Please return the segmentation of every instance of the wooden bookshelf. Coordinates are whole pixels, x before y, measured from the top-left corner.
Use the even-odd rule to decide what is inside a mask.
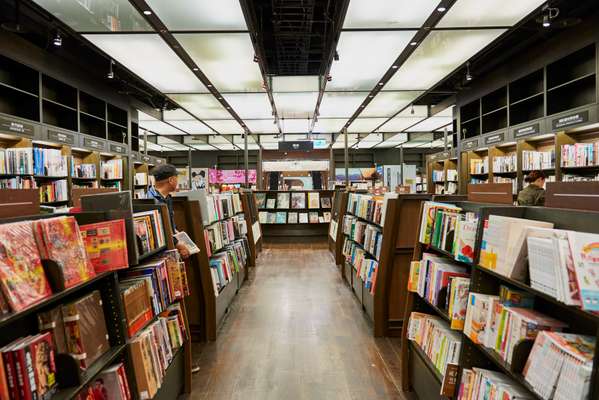
[[[39,191],[36,189],[0,189],[0,218],[6,218],[19,215],[21,216],[34,215],[39,214],[40,210],[40,202]]]
[[[248,231],[247,235],[251,254],[249,267],[255,267],[258,255],[262,250],[262,244],[263,242],[261,225],[258,216],[258,211],[254,193],[249,191],[245,191],[240,193],[244,215],[245,217]]]
[[[131,179],[134,198],[145,198],[148,191],[152,184],[152,178],[150,175],[150,168],[148,164],[140,161],[132,161],[132,175]]]
[[[336,189],[333,196],[331,220],[329,227],[329,232],[328,239],[329,249],[334,258],[335,262],[343,275],[343,268],[345,261],[343,254],[343,244],[344,236],[342,226],[345,213],[347,209],[348,193],[345,189]]]

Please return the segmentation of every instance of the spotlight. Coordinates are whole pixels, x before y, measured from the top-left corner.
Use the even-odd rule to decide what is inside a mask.
[[[256,55],[254,55],[253,61],[257,63],[259,62],[259,57]]]
[[[552,25],[551,24],[548,13],[543,16],[542,26],[546,28],[548,28]]]
[[[114,79],[114,74],[113,67],[114,61],[112,60],[110,60],[109,67],[109,72],[107,74],[107,79]]]
[[[62,38],[60,34],[60,32],[57,32],[52,42],[54,46],[58,47],[62,46]]]
[[[439,12],[444,12],[446,11],[446,7],[440,6],[442,7],[438,7],[437,10]]]
[[[383,82],[379,82],[378,84],[379,86],[383,86],[384,83]]]
[[[339,55],[337,50],[335,50],[334,56],[334,60],[337,61],[339,61]]]
[[[411,115],[414,115],[415,113],[414,106],[412,103],[411,108],[411,112],[410,110]]]
[[[537,21],[541,21],[543,27],[548,29],[551,25],[551,21],[557,17],[558,17],[560,11],[558,8],[550,7],[549,1],[546,6],[543,9],[543,14],[542,18],[537,19]]]
[[[150,15],[153,13],[149,10],[146,10],[142,12],[144,13],[142,14],[146,15]]]
[[[465,77],[466,81],[472,81],[473,78],[470,72],[470,62],[467,62],[466,65],[466,75]]]
[[[392,69],[398,69],[398,65],[392,65]]]
[[[193,67],[193,71],[197,71],[195,72],[199,71],[199,68],[198,67]]]
[[[413,41],[409,44],[412,46],[415,46],[419,43],[417,41]]]

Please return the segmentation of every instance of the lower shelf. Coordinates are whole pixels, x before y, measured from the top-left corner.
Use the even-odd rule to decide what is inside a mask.
[[[166,371],[162,384],[160,388],[152,400],[169,400],[176,399],[184,392],[184,378],[185,374],[184,369],[185,368],[184,345],[178,349]]]

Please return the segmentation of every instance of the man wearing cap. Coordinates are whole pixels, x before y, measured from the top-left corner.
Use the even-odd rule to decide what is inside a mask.
[[[148,190],[147,197],[149,199],[154,199],[156,203],[166,205],[168,209],[170,222],[174,232],[177,232],[174,217],[173,203],[171,194],[177,190],[178,184],[178,171],[172,164],[164,164],[154,167],[150,173],[155,177],[155,185]],[[181,243],[176,243],[176,247],[183,258],[189,258],[189,251],[185,245]]]

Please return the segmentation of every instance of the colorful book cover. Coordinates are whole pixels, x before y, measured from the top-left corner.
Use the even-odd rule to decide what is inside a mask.
[[[269,209],[274,209],[276,205],[276,199],[272,198],[268,198],[270,199],[267,199],[266,208]]]
[[[568,232],[568,237],[572,254],[578,287],[580,291],[580,295],[583,309],[591,311],[599,311],[599,235],[590,233],[572,232]]]
[[[54,357],[54,352],[51,333],[39,334],[31,343],[30,347],[32,359],[33,371],[34,372],[38,398],[40,400],[49,400],[57,390],[56,373],[56,367]]]
[[[454,256],[456,260],[464,262],[471,263],[474,261],[474,253],[476,237],[476,233],[478,225],[478,220],[466,220],[460,219],[457,224],[456,231],[455,246],[454,250],[455,250]]]
[[[318,212],[310,212],[309,215],[309,221],[311,224],[314,223],[319,223],[319,217]]]
[[[289,212],[288,215],[288,223],[293,224],[299,223],[298,222],[298,213],[296,212]]]
[[[266,204],[266,193],[255,193],[256,199],[257,208],[265,208]]]
[[[289,204],[290,194],[286,192],[282,193],[277,193],[277,208],[282,209],[287,209],[289,208]]]
[[[128,258],[125,231],[125,224],[123,219],[115,220],[83,225],[80,226],[82,238],[84,242],[87,253],[96,273],[127,268],[128,266]]]
[[[331,198],[329,197],[322,197],[321,200],[321,208],[331,208]]]
[[[4,295],[11,309],[16,312],[20,311],[35,303],[47,298],[52,294],[42,266],[40,254],[33,233],[33,225],[31,221],[26,221],[0,225],[0,285]]]
[[[319,192],[308,192],[308,208],[312,209],[316,209],[320,208],[320,201]]]
[[[303,192],[292,192],[291,195],[291,208],[296,209],[305,209],[306,207],[306,200],[305,193]]]
[[[278,224],[285,224],[287,221],[287,213],[285,212],[276,212],[276,216],[275,223]]]
[[[451,329],[459,330],[463,330],[467,307],[470,279],[461,277],[455,277],[451,279],[451,289],[449,294],[450,298],[449,314],[451,319]]]

